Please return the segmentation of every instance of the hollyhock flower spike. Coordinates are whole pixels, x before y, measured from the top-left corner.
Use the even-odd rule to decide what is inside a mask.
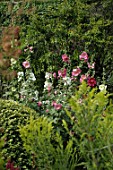
[[[87,84],[91,87],[95,87],[96,85],[96,81],[94,77],[89,77],[87,81]]]
[[[25,61],[22,63],[23,67],[27,69],[28,68],[30,68],[30,63],[27,61]]]
[[[68,62],[69,61],[69,57],[65,54],[62,55],[62,59],[64,62]]]
[[[81,53],[83,54],[79,55],[79,59],[81,60],[84,60],[86,63],[88,60],[88,55],[85,51]]]
[[[81,69],[78,67],[77,69],[73,69],[72,74],[72,76],[77,76],[81,73]]]

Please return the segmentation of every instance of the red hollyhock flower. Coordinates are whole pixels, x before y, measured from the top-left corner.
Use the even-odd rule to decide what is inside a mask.
[[[91,87],[95,87],[96,85],[96,81],[94,77],[89,77],[87,81],[87,84]]]

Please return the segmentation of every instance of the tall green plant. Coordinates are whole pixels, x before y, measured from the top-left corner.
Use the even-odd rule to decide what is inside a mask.
[[[32,153],[34,156],[34,165],[36,165],[39,170],[62,170],[62,169],[69,170],[74,170],[77,164],[76,152],[76,148],[74,147],[73,146],[73,141],[68,139],[66,147],[64,147],[63,141],[61,136],[53,130],[52,122],[49,122],[47,118],[43,117],[39,117],[39,118],[35,120],[31,117],[30,116],[30,121],[28,122],[26,126],[20,126],[20,131],[21,137],[24,143],[24,147],[25,147],[28,153]]]
[[[89,86],[88,88],[85,82],[81,85],[80,85],[79,89],[75,94],[70,100],[70,105],[72,109],[72,113],[71,113],[67,111],[68,116],[69,116],[72,123],[72,132],[71,130],[73,140],[74,140],[81,154],[84,161],[84,167],[85,167],[89,170],[107,170],[111,170],[113,166],[113,154],[112,150],[113,146],[113,137],[112,139],[113,131],[113,105],[109,100],[109,94],[105,94],[105,91],[97,92],[97,89],[95,88],[91,90]],[[66,123],[64,120],[64,125],[66,128]]]

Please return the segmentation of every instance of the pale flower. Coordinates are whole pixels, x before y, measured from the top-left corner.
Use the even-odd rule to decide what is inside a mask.
[[[21,81],[23,79],[24,75],[24,73],[22,72],[18,72],[17,75],[18,81]]]
[[[29,76],[29,80],[36,81],[36,79],[34,73],[30,73]]]
[[[44,87],[47,91],[49,89],[47,88],[52,88],[52,83],[47,81],[45,81]]]
[[[99,86],[99,90],[101,91],[105,91],[106,93],[107,85],[102,84],[100,85]]]
[[[30,68],[30,63],[28,61],[24,61],[22,64],[24,68]]]
[[[11,66],[15,65],[17,62],[14,58],[11,58]]]
[[[64,82],[64,85],[70,85],[71,83],[71,78],[69,77],[65,77],[63,78]]]
[[[46,72],[45,77],[47,79],[51,79],[52,77],[52,73]]]

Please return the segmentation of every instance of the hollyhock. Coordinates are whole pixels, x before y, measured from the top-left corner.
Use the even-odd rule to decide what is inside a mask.
[[[52,88],[50,87],[52,86],[48,86],[47,88],[48,92],[50,92]]]
[[[65,54],[62,55],[62,59],[64,62],[68,62],[69,61],[69,57]]]
[[[55,104],[54,106],[55,110],[60,110],[62,108],[62,104]]]
[[[88,64],[88,68],[94,69],[95,67],[95,63],[91,63],[93,64],[91,66],[90,63],[86,63]]]
[[[85,75],[81,75],[80,80],[81,83],[88,78],[87,77],[86,75]]]
[[[73,69],[72,74],[72,76],[77,76],[81,73],[81,69],[79,68],[75,69]]]
[[[71,78],[69,77],[65,77],[63,78],[64,82],[64,85],[70,85],[71,83]]]
[[[52,77],[52,73],[46,72],[45,77],[47,79],[51,79]]]
[[[21,64],[25,67],[23,68],[30,68],[30,63],[28,61],[25,61]]]
[[[32,54],[33,52],[33,47],[31,46],[30,45],[29,49]]]
[[[87,81],[88,85],[91,87],[95,87],[96,85],[96,81],[94,77],[89,77]]]
[[[53,74],[54,79],[55,78],[57,77],[56,72],[53,73]]]
[[[56,101],[52,101],[52,104],[50,105],[55,106],[57,104]]]
[[[79,55],[79,59],[81,60],[84,60],[86,63],[88,60],[88,55],[85,51],[81,53],[83,54]]]
[[[37,103],[37,104],[39,107],[42,106],[42,102],[40,101],[38,102]]]
[[[44,88],[48,90],[48,87],[52,87],[52,83],[47,81],[45,81]]]
[[[58,70],[58,78],[61,77],[63,77],[63,79],[66,75],[67,71],[64,67],[64,70]]]
[[[102,91],[106,91],[107,87],[107,85],[102,84],[100,85],[99,86],[99,90]]]

